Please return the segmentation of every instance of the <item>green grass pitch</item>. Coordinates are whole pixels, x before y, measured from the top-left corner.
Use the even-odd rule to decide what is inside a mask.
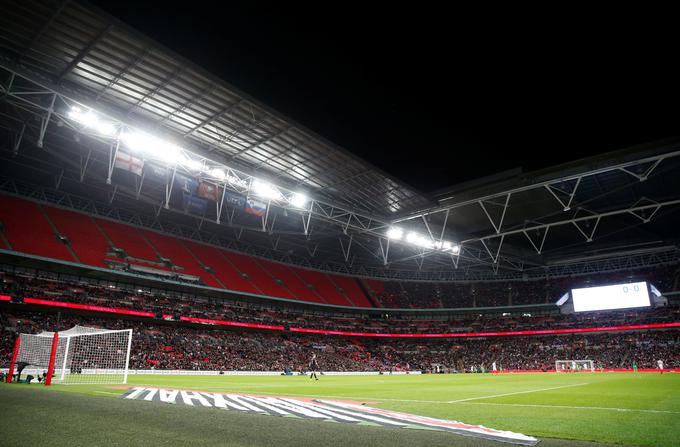
[[[323,397],[363,401],[382,408],[508,430],[538,437],[544,446],[572,446],[596,443],[644,446],[680,446],[680,374],[626,373],[547,374],[470,375],[322,376],[318,382],[299,376],[130,376],[128,386],[142,385],[214,392],[235,392],[282,396]],[[13,385],[0,385],[0,402],[5,402],[0,420],[0,445],[187,445],[276,445],[282,447],[312,445],[366,445],[371,447],[406,445],[448,445],[481,446],[501,444],[462,437],[448,433],[353,426],[257,415],[125,400],[116,397],[125,391],[105,385],[58,385],[48,388],[38,385]]]

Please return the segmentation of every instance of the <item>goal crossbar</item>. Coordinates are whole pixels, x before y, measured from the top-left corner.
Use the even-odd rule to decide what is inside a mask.
[[[76,326],[68,330],[56,332],[43,332],[39,334],[21,334],[17,339],[10,368],[9,380],[18,366],[18,379],[25,367],[27,376],[34,374],[48,386],[54,380],[62,384],[113,383],[127,383],[132,334],[132,329],[113,330]]]

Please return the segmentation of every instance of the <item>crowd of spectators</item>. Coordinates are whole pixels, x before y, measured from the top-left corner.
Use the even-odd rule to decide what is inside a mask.
[[[490,370],[494,361],[501,370],[553,370],[556,360],[583,359],[593,360],[597,368],[630,368],[634,361],[641,368],[654,368],[659,358],[670,368],[680,368],[680,331],[616,332],[552,336],[498,337],[455,339],[377,339],[324,336],[308,334],[237,331],[218,328],[128,320],[117,318],[106,319],[80,316],[25,312],[17,314],[0,313],[0,367],[7,367],[17,333],[37,333],[43,330],[63,330],[78,325],[114,329],[133,328],[133,340],[130,364],[131,369],[183,369],[188,370],[305,371],[312,353],[316,353],[322,369],[329,371],[386,371],[397,369],[432,371],[435,367],[442,371],[459,372]]]
[[[341,313],[275,304],[242,302],[236,299],[180,295],[172,292],[144,291],[118,285],[86,282],[77,279],[22,273],[0,272],[0,294],[150,312],[162,317],[131,320],[112,313],[92,312],[86,316],[61,308],[58,314],[43,308],[11,303],[0,304],[0,366],[7,366],[16,334],[67,329],[77,324],[115,329],[131,327],[134,331],[131,367],[135,369],[244,370],[304,370],[312,352],[316,352],[323,369],[337,371],[387,370],[405,368],[429,371],[436,365],[444,371],[488,370],[493,362],[501,369],[552,369],[556,360],[590,359],[603,368],[630,367],[634,361],[640,368],[653,367],[660,358],[670,367],[680,367],[680,330],[612,332],[543,336],[425,339],[411,339],[332,336],[294,333],[289,331],[267,332],[227,329],[223,327],[168,321],[161,316],[166,314],[290,327],[385,333],[489,332],[631,325],[680,321],[680,310],[677,306],[561,315],[557,309],[527,312],[521,308],[515,310],[435,313],[429,312],[386,313],[381,311]],[[677,265],[650,271],[637,271],[634,276],[626,273],[588,278],[567,278],[542,281],[452,284],[424,283],[395,283],[394,303],[402,307],[450,307],[469,298],[476,307],[522,303],[527,295],[536,303],[574,287],[618,281],[648,280],[663,292],[677,289]],[[493,300],[504,296],[508,302]]]
[[[632,271],[596,274],[585,276],[550,278],[543,280],[441,283],[427,282],[413,282],[391,281],[385,282],[383,291],[377,292],[368,287],[368,292],[386,308],[453,308],[506,306],[547,303],[556,301],[564,294],[573,288],[621,282],[648,281],[658,289],[665,292],[679,289],[680,266],[674,265]]]
[[[680,321],[680,309],[676,307],[665,307],[640,311],[635,309],[574,314],[561,314],[556,308],[540,312],[528,313],[520,309],[514,312],[450,313],[439,315],[428,313],[399,314],[367,313],[340,314],[326,311],[258,304],[219,298],[173,296],[169,294],[145,292],[138,290],[124,290],[116,287],[14,274],[5,274],[0,285],[3,293],[49,300],[62,301],[120,309],[144,311],[159,315],[182,316],[260,324],[317,329],[391,333],[428,333],[483,332],[566,328],[661,323]]]

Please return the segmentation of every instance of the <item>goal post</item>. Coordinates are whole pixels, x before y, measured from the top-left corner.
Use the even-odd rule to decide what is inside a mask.
[[[577,372],[586,371],[591,372],[595,370],[593,360],[557,360],[555,363],[555,372]]]
[[[127,377],[133,329],[113,330],[76,326],[68,330],[57,332],[43,332],[39,334],[21,334],[15,347],[17,351],[16,362],[19,375],[23,371],[27,378],[30,374],[36,379],[44,379],[45,386],[52,383],[69,384],[127,384]]]

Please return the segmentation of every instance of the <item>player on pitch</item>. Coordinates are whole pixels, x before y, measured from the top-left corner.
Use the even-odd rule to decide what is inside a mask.
[[[314,378],[319,381],[317,374],[317,370],[318,371],[320,372],[316,358],[316,354],[313,354],[310,363],[309,367],[310,371],[310,379]]]

